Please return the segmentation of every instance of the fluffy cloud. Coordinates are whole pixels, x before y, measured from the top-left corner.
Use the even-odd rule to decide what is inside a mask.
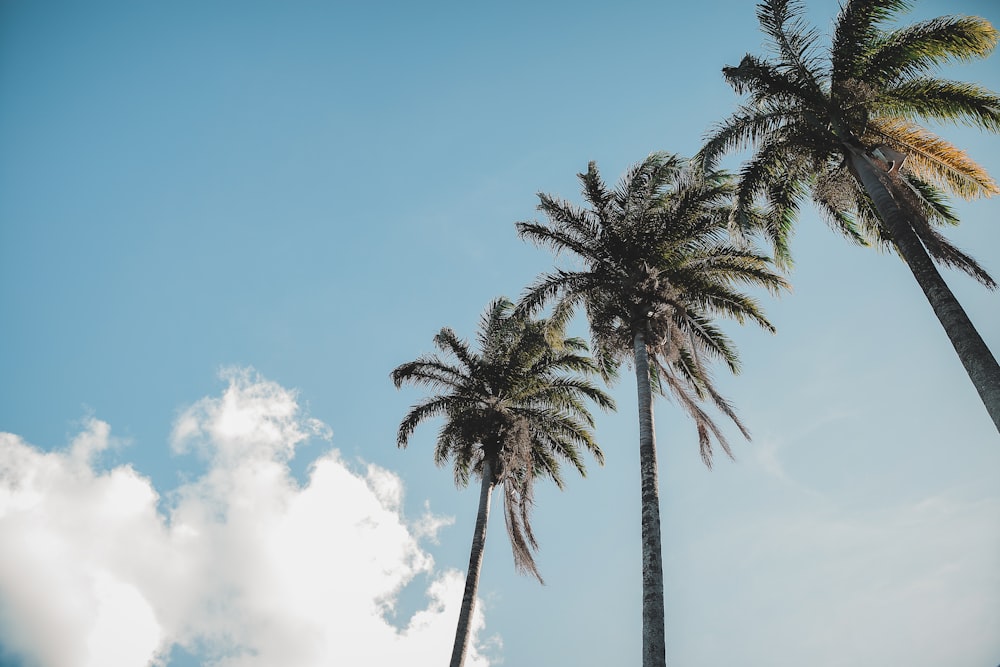
[[[391,664],[438,665],[448,660],[464,581],[457,571],[435,572],[432,559],[419,542],[448,522],[429,513],[410,524],[401,514],[402,485],[397,475],[370,464],[362,474],[349,468],[334,449],[314,462],[304,486],[293,480],[287,465],[297,445],[312,436],[329,437],[329,428],[302,415],[294,393],[245,371],[234,371],[222,396],[203,399],[179,415],[172,438],[175,449],[199,451],[209,463],[204,475],[165,494],[165,505],[149,481],[127,465],[103,472],[94,466],[94,457],[110,445],[110,426],[92,418],[66,451],[45,452],[10,434],[0,434],[0,644],[45,667],[107,667],[161,664],[175,643],[203,656],[207,664],[223,667]],[[420,574],[428,575],[427,604],[399,628],[388,620],[401,590]],[[474,641],[467,665],[487,666]],[[484,628],[483,616],[476,614],[476,633]]]

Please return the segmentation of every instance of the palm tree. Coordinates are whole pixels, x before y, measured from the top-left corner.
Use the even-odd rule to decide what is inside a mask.
[[[538,546],[530,524],[533,482],[538,478],[548,478],[563,489],[561,462],[569,462],[582,476],[586,473],[580,449],[586,449],[603,465],[603,455],[592,434],[593,419],[583,402],[588,398],[604,409],[614,409],[613,400],[585,377],[598,370],[588,355],[586,343],[578,338],[567,338],[559,322],[536,320],[514,312],[514,305],[503,297],[492,302],[482,318],[478,335],[479,352],[446,327],[434,337],[434,344],[445,356],[425,355],[395,368],[390,376],[398,389],[406,382],[440,391],[413,406],[401,422],[396,442],[404,449],[418,424],[432,417],[444,417],[434,453],[435,464],[452,463],[457,486],[465,487],[473,475],[481,480],[480,497],[465,588],[450,666],[459,667],[464,663],[483,557],[491,494],[494,487],[503,487],[506,525],[517,570],[542,580],[532,553]]]
[[[737,67],[724,67],[724,76],[737,93],[749,95],[747,101],[713,131],[700,155],[709,168],[728,150],[752,147],[753,155],[741,170],[737,201],[740,211],[749,208],[756,199],[766,199],[775,213],[763,227],[780,261],[788,261],[787,237],[802,197],[807,191],[830,224],[856,242],[895,249],[911,270],[950,339],[998,430],[1000,426],[1000,366],[935,267],[935,262],[964,271],[991,289],[997,284],[975,260],[952,245],[935,227],[959,223],[941,195],[943,190],[968,198],[997,194],[1000,190],[990,176],[961,150],[921,126],[918,121],[959,122],[990,131],[1000,131],[1000,97],[979,85],[936,78],[931,71],[944,62],[985,57],[997,45],[998,33],[984,18],[965,16],[945,16],[895,29],[884,27],[911,4],[905,0],[846,0],[838,14],[829,51],[820,49],[818,32],[804,24],[802,3],[794,0],[765,0],[758,5],[757,16],[771,43],[772,59],[747,54]],[[744,228],[753,226],[751,220],[737,215]]]
[[[720,360],[737,373],[738,359],[730,340],[712,323],[712,315],[730,316],[741,322],[749,319],[772,331],[756,301],[734,289],[738,282],[776,291],[786,283],[768,268],[768,258],[729,242],[728,226],[733,182],[724,172],[694,173],[680,157],[658,152],[632,168],[613,192],[604,185],[593,161],[585,174],[579,174],[588,208],[581,208],[543,193],[538,208],[547,216],[547,223],[517,222],[520,237],[575,255],[585,265],[575,270],[560,269],[540,277],[526,292],[519,308],[530,313],[552,300],[558,301],[554,318],[565,318],[576,305],[582,304],[588,317],[596,358],[608,379],[626,358],[633,360],[638,390],[643,584],[643,666],[665,665],[663,581],[656,454],[653,422],[652,391],[668,392],[695,421],[703,461],[711,465],[713,438],[732,456],[724,434],[702,406],[713,403],[749,438],[728,402],[713,388],[707,362]]]

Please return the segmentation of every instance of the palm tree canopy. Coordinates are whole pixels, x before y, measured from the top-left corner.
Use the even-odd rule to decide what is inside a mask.
[[[950,244],[935,227],[959,223],[940,193],[947,192],[966,198],[996,195],[1000,189],[988,173],[960,149],[919,124],[925,121],[966,124],[990,132],[1000,131],[1000,96],[978,85],[939,78],[932,74],[940,65],[986,57],[996,46],[1000,33],[985,19],[972,16],[945,16],[896,28],[890,27],[911,4],[905,0],[847,0],[840,9],[828,50],[821,48],[819,33],[803,21],[803,4],[798,0],[765,0],[758,5],[757,18],[769,41],[769,58],[747,54],[737,66],[722,69],[726,81],[748,100],[713,131],[698,157],[710,168],[727,151],[753,147],[754,154],[741,170],[736,215],[743,228],[763,231],[773,245],[778,262],[789,263],[788,238],[801,199],[807,192],[831,226],[859,244],[892,247],[870,199],[849,171],[848,151],[858,150],[883,161],[894,175],[893,195],[905,209],[919,238],[935,261],[961,269],[989,287],[996,285],[976,261]],[[766,199],[773,214],[765,216],[747,214],[754,201]]]
[[[567,337],[560,323],[515,313],[513,302],[499,297],[483,314],[477,336],[478,350],[445,327],[433,339],[441,354],[424,355],[393,370],[391,376],[397,389],[406,383],[427,387],[438,392],[413,406],[400,424],[396,444],[405,448],[417,425],[428,419],[441,416],[444,421],[438,435],[433,459],[439,467],[451,462],[457,486],[466,486],[471,476],[482,478],[485,462],[489,459],[493,477],[490,483],[504,488],[507,527],[518,569],[541,579],[531,552],[538,548],[529,521],[534,480],[548,477],[561,489],[564,483],[560,467],[567,461],[583,476],[586,472],[581,450],[588,450],[601,465],[605,458],[592,433],[594,421],[584,402],[588,399],[604,409],[614,409],[614,401],[587,378],[598,370],[581,338]]]
[[[680,156],[656,152],[632,168],[613,191],[604,184],[593,161],[580,177],[586,207],[579,207],[546,194],[539,194],[540,208],[548,222],[517,222],[518,234],[534,243],[574,254],[584,265],[576,270],[558,270],[540,277],[524,294],[519,308],[530,312],[553,300],[559,301],[554,317],[567,317],[574,306],[582,304],[589,319],[595,352],[605,376],[610,378],[623,360],[631,358],[635,333],[642,333],[653,362],[653,387],[676,398],[698,425],[703,456],[707,464],[711,459],[710,432],[729,454],[727,441],[700,404],[707,399],[716,405],[745,432],[728,403],[714,390],[706,361],[720,360],[736,373],[740,366],[732,341],[711,321],[716,314],[754,323],[773,331],[756,300],[738,290],[744,284],[775,292],[788,285],[769,268],[769,258],[730,239],[729,224],[734,186],[732,176],[720,171],[694,171]]]

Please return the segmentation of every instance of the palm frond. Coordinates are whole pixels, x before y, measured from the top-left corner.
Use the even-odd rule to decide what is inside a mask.
[[[588,165],[588,170],[577,175],[583,185],[583,195],[586,201],[590,204],[599,220],[604,219],[604,215],[608,205],[613,200],[613,194],[609,191],[601,178],[596,166],[596,162],[592,161]],[[595,229],[594,238],[598,235]]]
[[[960,123],[991,132],[1000,132],[1000,97],[978,84],[944,80],[935,78],[916,78],[885,89],[874,107],[879,113],[892,117],[902,117],[913,121],[926,120]]]
[[[724,80],[739,94],[749,95],[752,102],[755,106],[767,101],[782,100],[812,99],[818,101],[815,96],[819,91],[819,87],[802,79],[803,71],[796,71],[794,67],[785,67],[747,53],[737,66],[725,66],[722,70]]]
[[[856,245],[867,246],[868,242],[858,226],[857,222],[851,212],[857,197],[858,185],[852,180],[843,168],[835,170],[823,170],[813,181],[810,191],[814,203],[828,225]]]
[[[909,186],[918,196],[924,207],[926,217],[931,224],[940,225],[956,226],[961,223],[941,190],[922,180],[908,173],[902,174]]]
[[[474,368],[476,362],[475,357],[467,343],[458,338],[457,334],[451,328],[445,327],[438,332],[433,339],[435,346],[441,351],[452,355],[467,368]]]
[[[797,0],[763,0],[757,6],[757,17],[762,29],[771,39],[779,58],[777,70],[785,75],[788,81],[792,82],[805,99],[821,100],[823,96],[819,83],[822,79],[817,43],[819,38],[819,32],[808,25],[804,19],[804,4]]]
[[[840,12],[836,20],[831,49],[831,69],[832,79],[835,85],[851,79],[864,79],[865,66],[871,59],[871,45],[881,34],[880,25],[890,20],[900,13],[909,9],[912,4],[905,0],[851,0],[842,3]]]
[[[407,447],[409,440],[417,425],[428,418],[445,415],[454,400],[452,396],[442,396],[423,402],[412,407],[400,424],[397,434],[397,446],[401,448]]]
[[[867,47],[863,64],[854,74],[856,78],[881,84],[889,84],[906,80],[952,61],[969,61],[988,56],[997,44],[998,32],[987,20],[976,16],[943,16],[936,18],[914,23],[887,33],[869,36],[861,45]]]
[[[602,250],[597,245],[594,238],[582,237],[574,232],[572,226],[566,224],[565,219],[561,219],[559,227],[546,226],[539,223],[526,221],[515,223],[515,227],[520,237],[531,242],[536,245],[549,247],[557,252],[567,251],[572,252],[584,257],[600,257]]]
[[[907,155],[904,168],[920,179],[929,181],[947,189],[967,199],[1000,193],[1000,189],[988,173],[965,153],[952,144],[910,121],[900,118],[874,119],[870,130],[871,136],[882,138],[882,142]]]
[[[694,160],[706,169],[713,169],[724,154],[756,145],[763,139],[772,135],[788,122],[789,115],[786,109],[771,109],[766,111],[740,106],[734,114],[714,127],[706,138],[703,146]]]
[[[986,287],[992,289],[998,286],[995,281],[975,259],[960,250],[932,227],[928,215],[929,209],[921,191],[911,185],[907,179],[896,174],[886,179],[891,193],[898,206],[903,210],[911,226],[923,244],[931,258],[942,264],[962,271],[969,275]]]
[[[518,312],[534,313],[548,302],[561,298],[562,308],[571,309],[580,301],[582,295],[596,288],[599,284],[594,275],[584,271],[572,272],[558,269],[553,273],[545,274],[541,276],[532,284],[527,287],[519,302]]]

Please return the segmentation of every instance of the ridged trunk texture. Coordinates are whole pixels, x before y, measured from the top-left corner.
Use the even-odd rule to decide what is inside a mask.
[[[459,616],[450,667],[462,667],[466,655],[482,563],[483,559],[494,471],[491,461],[487,459],[484,463],[480,497],[471,550],[468,570],[461,609]]]
[[[1000,433],[1000,365],[945,282],[889,190],[880,179],[876,166],[860,150],[850,150],[849,157],[852,170],[874,202],[880,218],[890,234],[895,245],[916,279],[950,340],[996,427]]]
[[[641,491],[642,577],[643,589],[642,606],[643,636],[642,667],[665,667],[664,593],[657,467],[652,398],[648,356],[644,334],[640,331],[635,334],[633,339],[638,399]]]

